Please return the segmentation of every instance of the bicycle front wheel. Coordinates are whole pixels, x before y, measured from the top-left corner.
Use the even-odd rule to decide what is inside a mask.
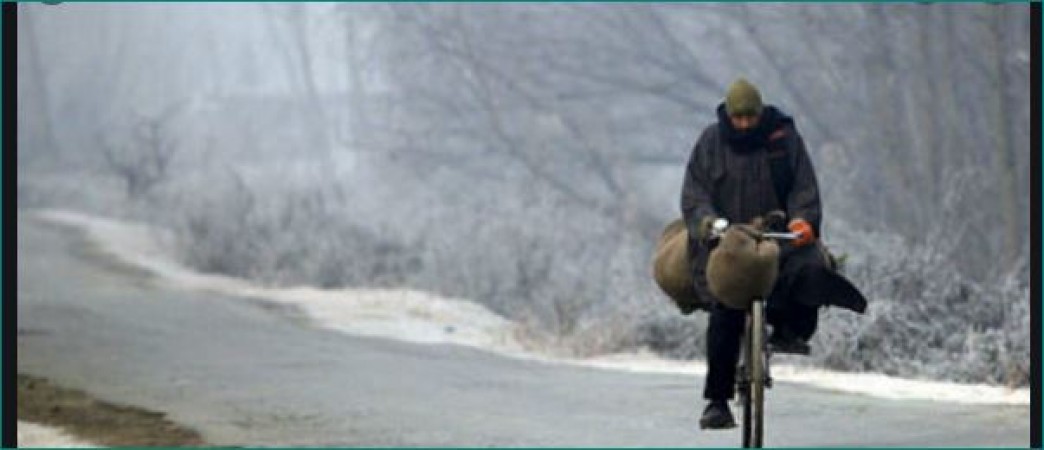
[[[749,394],[751,414],[750,440],[752,448],[761,448],[763,444],[764,420],[764,394],[766,378],[765,354],[765,318],[763,301],[754,301],[751,306],[750,341],[749,345],[750,355],[750,390]]]
[[[752,400],[750,378],[751,380],[751,372],[752,350],[751,346],[752,340],[751,332],[753,323],[752,317],[748,311],[744,334],[742,351],[743,351],[742,362],[737,371],[738,383],[737,389],[742,407],[742,448],[752,448]]]

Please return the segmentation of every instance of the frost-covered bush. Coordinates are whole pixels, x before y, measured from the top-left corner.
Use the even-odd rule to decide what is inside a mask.
[[[672,358],[695,358],[705,354],[705,313],[682,317],[650,280],[649,265],[654,237],[642,236],[596,213],[572,210],[537,191],[515,196],[439,198],[422,188],[394,193],[395,203],[378,195],[368,195],[369,205],[345,183],[267,192],[264,186],[232,176],[184,205],[178,228],[184,259],[198,269],[261,280],[273,284],[308,284],[325,287],[405,286],[470,299],[522,324],[532,340],[570,354],[583,356],[643,347]],[[962,275],[950,260],[947,246],[913,245],[894,235],[879,233],[844,245],[851,252],[847,273],[871,300],[866,316],[831,308],[822,313],[811,363],[832,369],[882,372],[896,375],[1023,386],[1028,382],[1030,341],[1028,269],[1023,264],[995,283],[978,282]],[[404,208],[379,207],[399,203]]]
[[[1022,386],[1028,383],[1029,355],[1029,291],[1026,268],[1018,268],[1003,280],[992,284],[978,283],[964,276],[934,248],[919,246],[891,245],[892,256],[886,259],[872,259],[853,264],[850,272],[856,284],[863,288],[870,300],[869,312],[863,317],[845,311],[831,310],[822,315],[820,329],[815,339],[815,361],[829,368],[848,370],[882,372],[887,374],[969,382],[983,382]]]
[[[361,221],[346,220],[340,213],[340,207],[328,190],[314,189],[270,195],[258,195],[240,178],[233,176],[232,181],[221,184],[201,197],[188,201],[177,223],[181,254],[187,263],[201,270],[254,279],[278,285],[306,284],[324,287],[400,285],[419,268],[420,261],[408,244],[363,226]]]
[[[268,190],[263,173],[247,177],[231,171],[223,180],[181,203],[174,218],[182,259],[200,270],[253,279],[276,285],[308,284],[324,287],[360,287],[405,286],[471,299],[523,324],[532,339],[570,354],[587,355],[647,346],[678,357],[695,354],[692,334],[684,319],[675,320],[673,308],[659,293],[647,274],[652,242],[599,215],[575,210],[539,194],[488,198],[429,198],[426,189],[400,190],[387,197],[372,192],[364,198],[352,194],[351,183]],[[473,214],[458,214],[465,207]],[[683,335],[669,336],[673,329]]]

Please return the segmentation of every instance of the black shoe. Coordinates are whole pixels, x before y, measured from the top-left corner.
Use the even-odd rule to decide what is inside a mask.
[[[700,425],[701,429],[725,429],[734,428],[736,424],[726,401],[720,400],[710,402],[704,411],[700,420]]]
[[[771,352],[776,353],[787,354],[810,355],[810,346],[803,340],[790,333],[780,330],[782,332],[774,332],[770,337],[768,341],[768,345]]]

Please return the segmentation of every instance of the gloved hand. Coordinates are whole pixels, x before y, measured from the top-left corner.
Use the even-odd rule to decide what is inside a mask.
[[[803,219],[798,218],[790,221],[788,225],[788,228],[791,232],[799,234],[798,238],[791,242],[796,247],[801,247],[810,244],[815,241],[816,237],[810,223]]]
[[[780,231],[783,229],[786,222],[786,214],[780,210],[772,210],[763,217],[763,225],[765,230],[774,231]]]
[[[710,239],[713,225],[714,221],[718,219],[716,216],[709,214],[700,219],[697,226],[697,234],[696,236],[699,240],[704,241]]]

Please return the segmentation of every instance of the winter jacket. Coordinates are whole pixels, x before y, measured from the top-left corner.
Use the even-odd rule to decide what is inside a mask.
[[[718,122],[705,128],[691,154],[686,170],[681,200],[681,209],[691,237],[696,237],[699,220],[707,215],[723,217],[734,223],[746,223],[773,210],[783,210],[789,218],[802,218],[811,223],[818,236],[822,213],[816,177],[802,139],[795,126],[793,120],[772,106],[766,106],[758,126],[753,131],[741,133],[732,128],[722,104],[718,108]],[[784,204],[780,204],[777,190],[786,190],[782,179],[779,188],[773,184],[769,158],[787,158],[791,169],[789,192],[784,200]]]
[[[822,218],[822,212],[816,176],[802,138],[792,119],[773,106],[765,106],[757,128],[742,133],[732,127],[723,104],[717,107],[717,122],[704,129],[693,149],[687,165],[681,196],[681,210],[689,233],[689,253],[696,291],[703,303],[715,302],[707,287],[705,271],[710,248],[697,238],[699,221],[707,215],[726,218],[731,223],[747,223],[774,210],[783,210],[789,219],[800,218],[807,220],[819,237]],[[795,282],[796,273],[807,273],[817,280],[841,276],[829,269],[827,260],[818,258],[787,258],[794,252],[784,248],[780,282]],[[824,304],[835,304],[859,311],[865,309],[865,299],[853,288],[843,293],[843,298],[812,300]],[[786,164],[772,164],[774,158],[784,158]],[[773,168],[777,169],[777,176],[773,176]],[[834,279],[826,284],[835,285]],[[846,286],[852,286],[842,278]]]

